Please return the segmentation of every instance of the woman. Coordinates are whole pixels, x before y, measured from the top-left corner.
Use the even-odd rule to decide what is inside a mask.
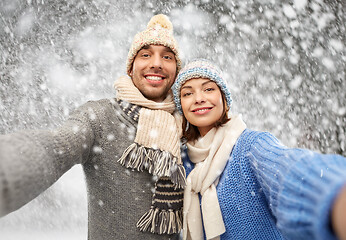
[[[184,193],[184,239],[288,239],[332,239],[336,238],[335,232],[343,237],[341,230],[346,228],[342,219],[345,213],[337,210],[344,207],[345,193],[342,189],[346,180],[346,158],[336,155],[325,155],[302,149],[290,149],[282,145],[275,137],[268,133],[254,131],[247,129],[240,116],[228,116],[232,99],[228,88],[218,69],[207,60],[200,59],[191,62],[181,70],[173,87],[173,91],[177,108],[183,115],[183,136],[187,142],[187,153],[184,162],[188,176],[187,183]],[[344,194],[338,195],[339,191]]]

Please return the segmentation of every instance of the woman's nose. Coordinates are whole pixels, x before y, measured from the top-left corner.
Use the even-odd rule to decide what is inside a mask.
[[[203,103],[205,102],[205,98],[203,93],[198,91],[198,92],[195,93],[195,103],[198,104]]]

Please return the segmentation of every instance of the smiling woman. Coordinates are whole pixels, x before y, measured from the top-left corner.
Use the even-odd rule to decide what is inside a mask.
[[[224,108],[224,99],[219,88],[216,83],[208,79],[202,78],[199,78],[187,81],[181,88],[182,107],[184,115],[189,121],[192,125],[198,126],[198,130],[203,137],[208,131],[214,127],[216,122],[220,119],[222,115],[227,109]]]
[[[345,214],[341,207],[342,214],[335,214],[337,206],[343,205],[342,201],[334,206],[334,202],[346,182],[346,158],[336,155],[324,155],[304,149],[290,149],[283,145],[270,133],[248,130],[240,116],[228,115],[231,102],[231,96],[221,72],[209,61],[202,59],[198,59],[189,63],[181,70],[173,87],[176,106],[183,115],[184,121],[189,123],[182,126],[187,147],[184,162],[187,174],[187,185],[184,191],[184,239],[198,240],[205,239],[335,239],[336,234],[340,234],[339,230],[343,220],[334,220]],[[333,212],[333,221],[329,217]]]

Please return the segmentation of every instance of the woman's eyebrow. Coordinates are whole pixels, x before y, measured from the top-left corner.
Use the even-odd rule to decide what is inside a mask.
[[[215,82],[211,80],[209,80],[205,81],[203,84],[202,82],[202,86],[203,86],[211,82]]]
[[[184,86],[180,89],[191,88],[193,88],[191,86],[187,85],[188,86]]]
[[[211,80],[207,80],[201,84],[203,86],[211,82],[215,82]],[[181,87],[181,89],[188,88],[192,88],[192,86],[189,85]]]

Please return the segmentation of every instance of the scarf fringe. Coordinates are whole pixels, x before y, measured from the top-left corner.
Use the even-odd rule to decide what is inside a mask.
[[[118,161],[119,163],[127,168],[137,169],[137,171],[142,171],[146,168],[149,172],[149,173],[159,177],[165,176],[170,177],[172,182],[176,188],[184,188],[186,185],[186,177],[185,168],[181,165],[177,164],[177,158],[172,155],[171,153],[157,149],[147,148],[138,144],[139,143],[133,143],[125,150],[122,156]]]
[[[168,210],[161,210],[158,208],[152,208],[146,213],[145,213],[137,223],[137,227],[142,231],[148,231],[152,233],[163,234],[170,234],[179,233],[182,228],[182,210],[177,210],[175,211],[170,209]]]

